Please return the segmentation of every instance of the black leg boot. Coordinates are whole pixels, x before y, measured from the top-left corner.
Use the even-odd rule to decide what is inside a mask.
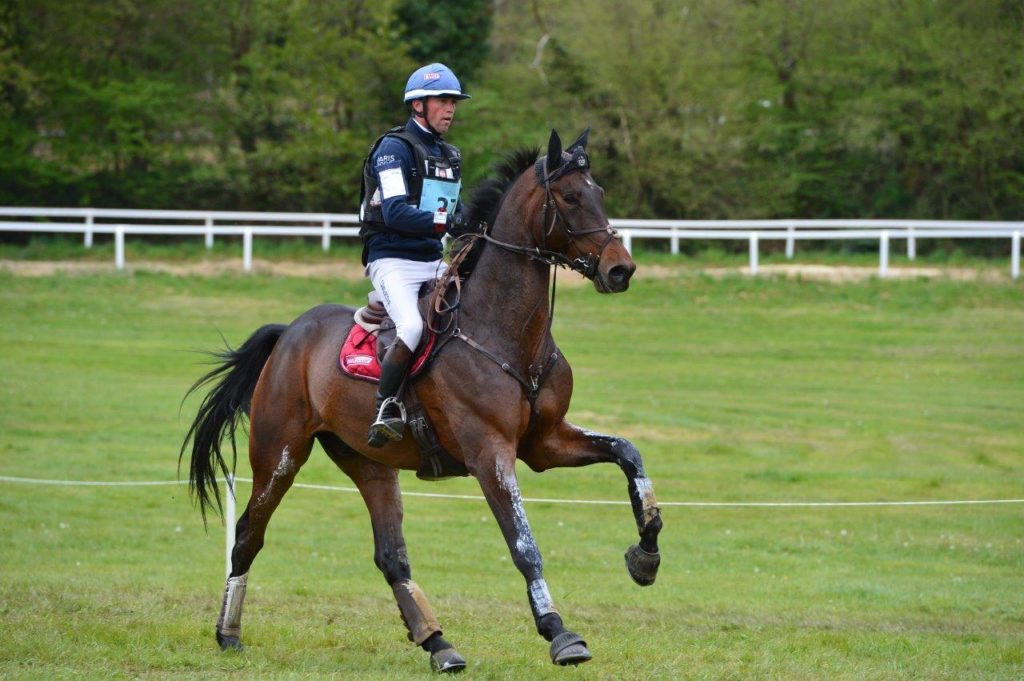
[[[399,338],[388,349],[381,363],[381,376],[377,392],[377,416],[368,433],[368,445],[379,448],[391,441],[402,440],[405,423],[405,409],[397,399],[397,394],[407,373],[413,353]]]

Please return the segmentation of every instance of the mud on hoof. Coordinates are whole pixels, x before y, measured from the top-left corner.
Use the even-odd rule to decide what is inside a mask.
[[[575,665],[591,660],[592,656],[586,646],[586,642],[578,635],[569,631],[564,631],[552,640],[550,651],[552,662],[559,665]]]
[[[466,665],[466,660],[453,648],[447,648],[436,652],[431,655],[431,669],[437,673],[459,673],[465,669]]]
[[[217,641],[222,651],[233,650],[238,651],[242,651],[244,648],[240,641],[240,637],[223,635],[220,631],[216,631],[216,637]]]
[[[648,586],[654,583],[660,563],[660,553],[649,553],[645,551],[638,545],[632,545],[625,554],[625,563],[631,577],[639,586]]]

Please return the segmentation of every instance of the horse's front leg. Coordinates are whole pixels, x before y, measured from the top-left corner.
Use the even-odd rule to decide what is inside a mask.
[[[657,539],[662,527],[661,517],[650,479],[646,475],[640,453],[632,443],[624,438],[587,431],[563,421],[541,440],[538,446],[523,454],[522,458],[532,469],[538,472],[558,467],[578,467],[602,462],[617,463],[628,480],[628,492],[640,538],[639,543],[631,546],[625,554],[626,565],[630,575],[638,585],[648,586],[654,583],[660,563],[660,556]]]
[[[477,466],[475,472],[488,503],[500,527],[510,551],[514,563],[526,581],[528,597],[538,633],[551,643],[550,654],[553,662],[560,665],[577,664],[591,660],[591,655],[581,637],[565,628],[562,620],[555,607],[543,576],[543,561],[527,519],[515,471],[515,452],[509,447],[502,450],[495,459]]]

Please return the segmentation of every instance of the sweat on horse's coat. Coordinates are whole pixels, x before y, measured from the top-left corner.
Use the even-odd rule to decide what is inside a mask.
[[[555,608],[546,583],[545,579],[537,579],[530,583],[528,589],[531,603],[535,616],[541,616],[558,611]]]
[[[591,658],[583,639],[565,627],[543,578],[543,559],[528,522],[516,476],[517,459],[537,472],[604,462],[618,464],[624,475],[640,540],[626,551],[628,573],[640,584],[652,584],[660,561],[657,538],[663,524],[639,452],[627,439],[585,431],[565,421],[573,388],[572,370],[551,335],[554,306],[552,266],[565,266],[591,279],[598,293],[625,292],[636,266],[608,223],[603,207],[603,191],[590,178],[585,133],[564,154],[558,134],[552,131],[546,154],[518,152],[471,199],[471,220],[480,230],[467,238],[456,268],[468,276],[456,301],[448,294],[454,322],[441,332],[430,369],[408,383],[435,428],[440,446],[477,479],[525,584],[537,631],[550,643],[549,655],[556,664],[578,664]],[[374,540],[374,561],[392,590],[412,640],[429,652],[434,670],[458,671],[466,662],[448,643],[423,591],[413,582],[403,534],[398,469],[417,470],[421,456],[411,436],[377,450],[366,446],[365,431],[374,414],[374,387],[369,382],[351,380],[340,371],[338,353],[353,323],[353,308],[321,304],[287,325],[269,324],[257,330],[240,348],[219,354],[223,363],[193,385],[213,384],[185,438],[181,455],[191,446],[190,483],[202,511],[221,507],[216,471],[226,475],[232,470],[220,449],[225,437],[232,443],[241,418],[249,416],[249,462],[253,472],[251,496],[239,520],[216,638],[223,648],[240,648],[241,610],[248,573],[263,544],[270,519],[317,440],[333,462],[356,483],[369,512]]]

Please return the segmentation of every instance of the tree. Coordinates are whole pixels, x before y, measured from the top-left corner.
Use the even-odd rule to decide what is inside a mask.
[[[421,64],[441,62],[450,67],[462,81],[465,88],[467,82],[472,82],[488,55],[488,40],[493,24],[493,0],[399,0],[395,10],[394,23],[410,56]]]

